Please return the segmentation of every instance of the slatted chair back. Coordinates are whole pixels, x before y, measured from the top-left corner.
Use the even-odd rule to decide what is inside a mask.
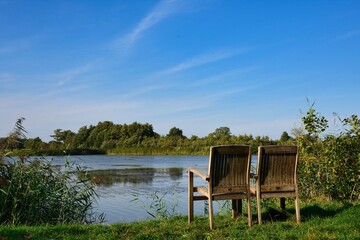
[[[297,176],[298,150],[297,146],[265,146],[259,147],[258,166],[258,174],[261,192],[291,191],[295,191],[296,186],[297,182]]]
[[[217,146],[211,147],[210,155],[209,168],[210,184],[212,188],[212,194],[228,194],[248,191],[249,181],[249,176],[251,160],[251,153],[250,146],[242,146]]]

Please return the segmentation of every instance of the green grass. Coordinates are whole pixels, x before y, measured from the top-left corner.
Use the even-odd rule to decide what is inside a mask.
[[[11,226],[0,226],[0,240],[9,239],[360,239],[360,202],[344,203],[333,202],[323,203],[315,203],[302,204],[301,209],[302,222],[299,225],[294,222],[294,210],[289,203],[288,214],[280,214],[275,208],[265,208],[263,215],[264,221],[263,225],[256,224],[256,213],[253,214],[254,225],[250,228],[247,227],[247,216],[242,216],[236,219],[231,219],[230,215],[217,215],[215,218],[215,230],[209,231],[208,218],[204,217],[196,217],[194,222],[190,226],[187,222],[187,216],[178,216],[163,220],[157,221],[149,221],[130,223],[121,223],[109,225],[69,225],[47,226],[32,227],[24,226],[17,227]]]

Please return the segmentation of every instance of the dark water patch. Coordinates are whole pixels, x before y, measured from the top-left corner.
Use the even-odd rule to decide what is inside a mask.
[[[182,178],[184,173],[184,168],[128,168],[124,169],[105,169],[91,170],[86,173],[86,176],[92,180],[96,184],[100,186],[111,186],[115,184],[128,184],[136,186],[140,184],[151,184],[155,178],[159,179],[162,178],[172,180],[177,180]],[[85,177],[85,172],[83,176],[80,177]]]

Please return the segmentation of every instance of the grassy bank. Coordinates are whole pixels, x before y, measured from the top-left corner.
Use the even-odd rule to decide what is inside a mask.
[[[116,148],[107,150],[107,154],[110,155],[187,155],[185,156],[194,155],[208,155],[209,151],[209,147],[208,147],[201,149],[182,148],[178,147],[170,148],[165,148],[147,147],[149,148],[142,147],[134,148],[128,147],[130,148]]]
[[[198,217],[193,224],[187,225],[187,216],[178,216],[159,221],[149,221],[130,223],[124,223],[114,224],[106,226],[102,225],[62,225],[56,226],[24,227],[0,226],[0,239],[116,239],[360,239],[360,202],[344,203],[328,202],[330,203],[310,203],[301,205],[301,211],[302,223],[298,225],[294,223],[293,214],[295,209],[288,208],[289,214],[283,215],[276,211],[276,208],[268,208],[264,210],[263,217],[265,220],[263,225],[256,225],[256,214],[253,213],[254,226],[250,228],[247,227],[247,220],[244,215],[234,220],[228,215],[219,215],[215,217],[215,228],[212,232],[209,229],[207,217]]]

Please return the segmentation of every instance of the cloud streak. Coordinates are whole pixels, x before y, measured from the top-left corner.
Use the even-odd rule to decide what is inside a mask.
[[[251,67],[247,68],[243,68],[234,70],[217,75],[202,79],[198,80],[197,81],[193,83],[188,85],[190,87],[197,87],[210,84],[213,83],[215,83],[219,81],[223,81],[229,78],[236,76],[238,76],[247,72],[248,72],[252,71],[256,69],[255,67]]]
[[[151,10],[149,14],[138,23],[135,28],[134,28],[128,33],[126,35],[119,38],[114,41],[114,45],[117,50],[121,51],[126,52],[132,49],[136,43],[143,35],[146,31],[165,19],[167,17],[179,11],[180,7],[180,0],[162,0]]]
[[[148,77],[143,78],[142,81],[144,83],[149,82],[160,81],[165,79],[168,80],[168,78],[164,78],[172,75],[176,76],[177,73],[193,68],[223,60],[242,53],[249,50],[247,49],[235,49],[231,50],[221,50],[209,52],[201,55],[196,56],[190,59],[184,61],[176,65],[166,68],[155,73]],[[226,73],[217,76],[211,77],[204,79],[198,83],[193,83],[187,87],[196,87],[221,80],[221,78],[237,75],[249,71],[251,71],[255,68],[245,68],[243,69],[239,69]],[[136,90],[125,95],[127,97],[136,96],[140,95],[165,88],[174,87],[171,85],[167,84],[145,87],[141,89]]]
[[[347,39],[360,35],[360,30],[351,30],[353,31],[349,31],[336,37],[335,40],[343,40]]]
[[[39,36],[33,35],[35,36],[30,36],[22,38],[12,40],[8,42],[7,42],[0,47],[0,55],[3,55],[12,54],[16,52],[20,52],[31,48],[37,42],[39,38]]]
[[[146,86],[142,88],[140,88],[122,95],[123,100],[124,99],[134,97],[155,91],[156,91],[172,87],[173,86],[168,84],[166,85],[156,85]]]
[[[237,55],[246,51],[248,50],[246,49],[238,49],[236,50],[224,50],[220,51],[212,52],[198,56],[167,69],[160,72],[159,75],[163,76],[168,75],[169,75],[182,71],[199,66],[207,64],[218,61]]]
[[[92,64],[88,64],[66,71],[59,73],[54,76],[56,82],[56,86],[62,86],[66,84],[67,82],[71,81],[77,77],[92,70]]]

